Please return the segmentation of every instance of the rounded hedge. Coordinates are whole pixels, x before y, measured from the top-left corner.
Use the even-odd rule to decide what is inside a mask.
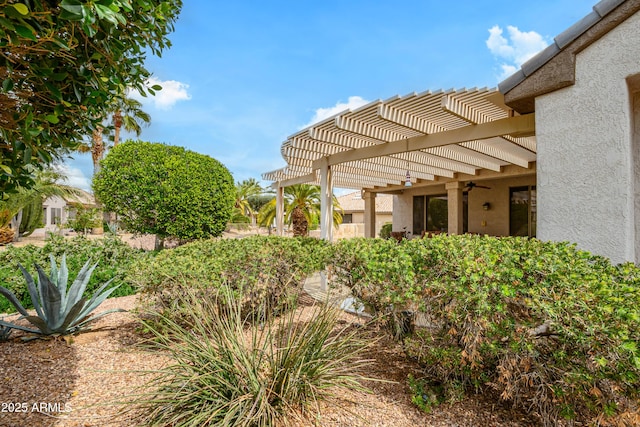
[[[187,240],[219,236],[224,230],[231,216],[235,198],[235,188],[232,176],[225,166],[213,158],[175,146],[139,141],[128,141],[113,148],[103,161],[100,170],[94,178],[93,187],[95,194],[107,211],[115,212],[125,228],[131,232],[154,234],[161,239],[170,237]]]

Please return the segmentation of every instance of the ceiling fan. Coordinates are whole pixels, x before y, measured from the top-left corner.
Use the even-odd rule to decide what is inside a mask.
[[[474,188],[480,188],[487,189],[491,189],[491,187],[480,185],[479,185],[472,181],[468,181],[467,185],[463,191],[470,191]]]

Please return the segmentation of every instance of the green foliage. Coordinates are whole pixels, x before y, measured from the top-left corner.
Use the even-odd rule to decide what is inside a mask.
[[[337,327],[338,310],[324,306],[314,309],[307,321],[294,313],[262,323],[243,316],[241,304],[230,289],[221,288],[218,298],[208,299],[188,294],[182,297],[182,305],[187,308],[184,327],[169,318],[163,318],[165,327],[158,331],[152,324],[146,324],[154,333],[160,349],[170,354],[171,362],[143,389],[143,393],[135,404],[141,411],[140,425],[149,426],[271,426],[303,421],[300,413],[317,406],[317,401],[329,398],[335,388],[365,390],[360,384],[361,376],[356,373],[370,363],[361,359],[368,346],[367,342],[357,336],[357,330],[350,331]],[[221,299],[226,310],[219,309]]]
[[[294,238],[252,236],[240,239],[206,240],[194,242],[171,250],[163,251],[151,260],[143,260],[132,266],[127,280],[137,285],[147,301],[154,304],[154,309],[168,317],[180,317],[180,310],[176,308],[182,294],[193,289],[201,290],[203,294],[216,295],[221,287],[230,286],[242,304],[243,313],[251,313],[262,318],[274,312],[278,312],[295,301],[307,275],[322,269],[330,255],[331,247],[327,241],[310,238]]]
[[[461,236],[435,236],[429,239],[404,240],[398,244],[380,239],[344,241],[337,243],[334,270],[338,282],[348,285],[360,299],[377,314],[387,308],[395,311],[414,310],[424,326],[404,342],[407,353],[421,362],[430,381],[445,385],[458,384],[474,388],[491,387],[516,405],[538,413],[549,424],[562,417],[589,420],[636,411],[640,388],[640,268],[630,264],[615,266],[603,258],[578,250],[570,244],[547,242],[523,238],[495,238],[465,235]]]
[[[439,405],[447,401],[459,401],[462,397],[461,395],[448,399],[445,395],[445,388],[442,384],[430,383],[425,378],[416,378],[409,373],[407,381],[412,394],[411,399],[413,404],[426,413],[431,413],[434,407]],[[459,390],[459,389],[450,384],[447,389],[452,390]]]
[[[22,210],[22,220],[19,227],[19,235],[25,237],[31,235],[35,229],[44,227],[43,201],[35,198],[26,203]]]
[[[156,143],[128,141],[113,148],[102,163],[102,170],[94,177],[93,185],[96,196],[103,204],[106,210],[116,213],[125,228],[132,232],[154,234],[163,239],[171,237],[186,241],[220,235],[224,230],[234,208],[235,190],[232,177],[226,167],[213,158],[178,147]]]
[[[16,191],[21,186],[30,187],[33,183],[33,167],[41,167],[76,147],[84,135],[90,135],[95,127],[99,126],[110,100],[130,88],[136,89],[143,94],[153,94],[159,87],[145,88],[150,74],[144,65],[147,53],[158,55],[171,44],[166,35],[173,30],[173,25],[182,6],[181,0],[105,0],[101,1],[65,0],[55,2],[35,0],[21,2],[0,0],[0,45],[5,53],[0,62],[0,194]]]
[[[392,223],[385,223],[381,228],[379,235],[381,238],[386,239],[390,239],[391,237],[392,227]]]
[[[85,293],[85,297],[90,297],[96,290],[100,284],[114,278],[113,284],[119,286],[112,296],[124,296],[134,294],[135,288],[123,279],[131,264],[137,259],[150,257],[141,251],[133,248],[115,237],[104,236],[105,238],[92,240],[81,237],[69,239],[57,235],[51,234],[42,248],[31,245],[20,247],[9,246],[4,251],[0,251],[0,283],[13,293],[25,308],[33,307],[24,279],[16,264],[20,263],[25,266],[31,266],[35,264],[47,265],[49,260],[49,253],[58,258],[65,254],[68,266],[71,271],[79,271],[83,264],[89,259],[95,260],[98,264],[91,277]],[[0,313],[12,312],[16,309],[4,298],[0,298]],[[31,273],[36,274],[32,269]]]
[[[100,226],[102,224],[102,220],[99,215],[100,211],[95,208],[88,208],[78,202],[74,204],[71,204],[71,208],[75,211],[75,215],[67,221],[67,226],[76,232],[84,235],[88,233],[92,228]]]
[[[85,291],[91,275],[97,264],[91,265],[90,260],[85,263],[72,284],[68,287],[69,270],[67,268],[65,255],[63,255],[59,270],[56,264],[53,255],[50,255],[51,273],[49,277],[39,265],[35,265],[38,275],[38,284],[20,263],[19,265],[26,281],[28,291],[37,315],[30,315],[12,292],[0,285],[0,294],[6,298],[24,318],[38,329],[34,329],[6,322],[0,320],[0,325],[33,333],[46,335],[61,334],[70,334],[84,329],[87,324],[107,314],[119,310],[110,310],[90,317],[91,313],[118,287],[108,288],[112,281],[111,279],[99,287],[90,299],[83,297]]]

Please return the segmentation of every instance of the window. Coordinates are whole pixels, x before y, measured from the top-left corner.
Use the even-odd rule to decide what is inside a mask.
[[[49,208],[50,210],[50,224],[52,225],[61,224],[62,214],[62,209],[60,208]]]
[[[536,186],[510,187],[510,210],[509,214],[510,228],[510,236],[521,236],[536,237],[537,210],[536,203]]]
[[[351,224],[353,221],[353,214],[343,214],[343,218],[342,223],[347,224]]]
[[[423,231],[448,231],[448,199],[447,195],[432,195],[428,196],[414,196],[413,201],[413,235],[421,236]],[[463,232],[468,232],[468,198],[467,193],[463,193]]]

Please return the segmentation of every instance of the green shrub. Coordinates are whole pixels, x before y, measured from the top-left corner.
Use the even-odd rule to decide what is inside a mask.
[[[11,291],[25,308],[33,308],[23,276],[18,267],[18,263],[28,267],[30,273],[35,275],[35,269],[30,269],[34,264],[49,265],[49,256],[53,255],[57,259],[66,253],[66,261],[71,271],[79,271],[84,263],[90,258],[98,264],[85,291],[85,296],[90,297],[101,284],[113,278],[113,285],[120,285],[112,295],[113,297],[131,295],[137,290],[128,282],[123,279],[131,264],[137,259],[150,259],[149,255],[140,250],[134,249],[116,237],[105,236],[101,239],[89,239],[82,237],[76,237],[69,239],[54,234],[50,234],[43,248],[30,245],[19,247],[10,246],[0,253],[0,281],[4,287]],[[0,313],[7,313],[14,312],[15,308],[4,298],[0,298]]]
[[[331,245],[326,241],[310,238],[293,238],[252,236],[240,239],[206,240],[194,242],[159,254],[153,259],[138,263],[132,268],[128,280],[137,285],[148,301],[155,306],[155,310],[167,316],[180,316],[179,297],[187,290],[197,289],[206,294],[216,294],[219,288],[228,285],[233,289],[238,299],[242,301],[243,312],[261,316],[276,312],[295,301],[307,275],[323,268],[330,253]]]
[[[415,278],[412,261],[409,255],[404,249],[404,241],[399,244],[396,240],[389,239],[385,240],[360,238],[339,240],[334,246],[333,267],[335,271],[335,282],[350,288],[354,296],[360,300],[371,313],[378,316],[387,313],[389,308],[395,305],[399,308],[404,306],[410,301],[416,299]]]
[[[381,228],[379,235],[379,237],[383,238],[384,239],[390,239],[391,237],[392,227],[392,223],[385,223]]]
[[[116,213],[123,228],[136,233],[155,234],[161,243],[166,239],[189,241],[221,235],[231,217],[236,192],[232,176],[228,169],[218,161],[208,156],[179,147],[156,143],[137,141],[127,141],[112,148],[101,164],[101,170],[93,177],[93,188],[97,198],[102,202],[106,210]]]
[[[182,297],[181,305],[186,307],[185,327],[168,318],[162,318],[163,328],[157,330],[152,323],[145,326],[155,333],[158,348],[169,353],[171,361],[143,390],[134,407],[141,410],[140,424],[146,426],[268,426],[288,424],[293,420],[300,421],[301,414],[317,405],[317,401],[330,397],[331,389],[339,388],[363,390],[357,370],[369,364],[360,358],[368,347],[365,341],[357,337],[357,331],[337,330],[337,310],[325,306],[316,309],[306,321],[292,312],[277,319],[272,318],[263,324],[242,315],[241,303],[234,297],[232,289],[220,288],[218,298],[209,299],[187,294]],[[226,310],[219,310],[221,299]]]
[[[336,244],[335,272],[339,282],[346,284],[368,305],[377,309],[390,306],[394,311],[414,309],[423,326],[404,342],[407,354],[423,363],[426,377],[439,384],[460,384],[474,388],[491,387],[516,405],[537,413],[550,425],[560,418],[605,422],[607,417],[637,416],[640,390],[640,270],[632,264],[615,266],[605,259],[579,250],[567,243],[554,243],[522,238],[495,238],[476,236],[436,236],[429,239],[416,239],[395,245],[382,240],[345,242]]]
[[[80,203],[74,203],[71,208],[75,211],[75,215],[67,221],[67,226],[76,232],[85,235],[93,228],[98,227],[102,224],[102,220],[99,216],[100,212],[97,208],[88,208]]]

